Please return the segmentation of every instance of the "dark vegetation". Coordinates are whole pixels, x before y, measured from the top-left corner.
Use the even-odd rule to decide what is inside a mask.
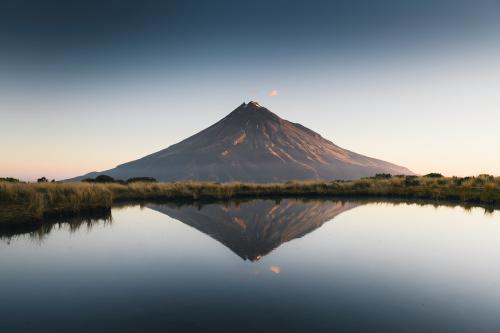
[[[140,182],[148,183],[157,182],[156,178],[150,177],[137,177],[129,178],[129,179],[125,181],[121,180],[117,180],[110,176],[105,175],[101,175],[94,178],[89,178],[82,180],[82,182],[93,183],[113,183],[124,184]]]
[[[105,175],[101,175],[94,178],[89,178],[82,180],[82,182],[93,183],[110,183],[119,182],[123,183],[125,182],[116,180],[112,177]]]
[[[485,175],[473,177],[401,176],[392,176],[384,174],[352,181],[291,181],[284,183],[267,183],[263,184],[247,183],[224,183],[190,182],[159,183],[152,179],[130,179],[126,181],[111,181],[112,178],[98,177],[93,182],[71,183],[21,183],[6,181],[0,182],[0,223],[37,222],[49,217],[76,215],[110,208],[112,204],[117,202],[163,200],[168,201],[225,200],[235,198],[281,197],[357,197],[419,199],[437,201],[443,201],[486,206],[500,206],[500,177]]]
[[[49,180],[45,177],[40,177],[42,178],[38,178],[37,181],[39,183],[45,183],[49,182]],[[51,181],[53,183],[56,181],[53,179]]]
[[[438,173],[430,173],[426,175],[423,177],[436,178],[443,178],[444,176],[442,174]]]
[[[373,177],[371,178],[378,179],[388,179],[392,177],[392,175],[387,173],[379,173],[381,174],[377,174]]]
[[[158,181],[155,178],[151,177],[133,177],[135,178],[131,178],[126,181],[128,183],[141,182],[154,183]]]

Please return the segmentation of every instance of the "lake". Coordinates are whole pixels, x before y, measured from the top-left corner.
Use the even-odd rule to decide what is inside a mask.
[[[332,201],[284,199],[190,205],[152,204],[112,208],[112,217],[46,225],[39,229],[0,233],[0,332],[332,332],[500,332],[500,216],[498,211],[488,212],[481,208],[466,209],[459,207],[361,201]]]

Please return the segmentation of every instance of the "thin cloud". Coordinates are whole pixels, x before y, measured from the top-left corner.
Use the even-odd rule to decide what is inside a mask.
[[[274,89],[275,90],[271,90],[268,94],[269,97],[273,97],[278,96],[278,91]]]

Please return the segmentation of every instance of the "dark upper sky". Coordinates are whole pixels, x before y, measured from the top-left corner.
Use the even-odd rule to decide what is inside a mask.
[[[305,53],[348,52],[364,46],[373,51],[410,47],[420,41],[474,38],[485,33],[500,20],[500,2],[496,1],[361,0],[339,1],[264,1],[260,0],[246,1],[148,1],[54,1],[14,0],[2,2],[0,9],[0,39],[2,47],[1,57],[2,63],[12,69],[68,68],[76,70],[81,67],[111,69],[122,65],[126,67],[157,64],[167,64],[174,59],[198,59],[202,62],[217,59],[224,61],[247,59],[259,60],[268,57],[294,57]]]
[[[95,170],[105,170],[164,148],[214,123],[243,102],[255,100],[285,118],[312,128],[337,144],[354,151],[400,164],[422,174],[437,171],[447,174],[468,175],[486,172],[500,174],[500,155],[490,153],[498,150],[500,113],[500,1],[462,0],[340,0],[321,1],[219,0],[203,1],[5,0],[0,2],[0,141],[10,143],[0,146],[0,175],[34,179],[44,176],[60,179],[69,178]]]

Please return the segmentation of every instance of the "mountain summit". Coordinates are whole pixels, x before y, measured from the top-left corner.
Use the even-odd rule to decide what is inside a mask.
[[[293,123],[283,119],[255,101],[242,104],[224,118],[202,131],[170,147],[137,160],[120,165],[113,169],[101,172],[94,172],[72,180],[79,180],[104,174],[120,179],[145,176],[152,177],[162,181],[234,181],[265,182],[313,179],[354,179],[379,173],[402,174],[413,174],[409,169],[390,163],[358,154],[337,146],[317,133],[297,123]]]

